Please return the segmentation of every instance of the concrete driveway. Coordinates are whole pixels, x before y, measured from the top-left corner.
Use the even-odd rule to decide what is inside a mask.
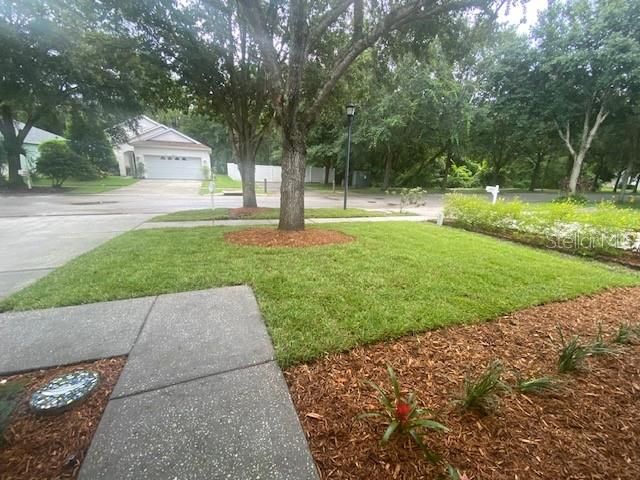
[[[94,248],[114,237],[134,228],[158,213],[164,213],[187,208],[203,208],[209,205],[207,198],[199,195],[200,182],[186,181],[154,181],[148,180],[104,194],[84,195],[64,194],[0,195],[0,298],[5,297],[21,289],[77,256]]]

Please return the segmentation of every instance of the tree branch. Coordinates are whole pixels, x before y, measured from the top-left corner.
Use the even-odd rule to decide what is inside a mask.
[[[283,90],[283,82],[282,73],[278,61],[278,53],[275,48],[271,39],[267,32],[267,23],[263,12],[258,2],[247,0],[238,0],[238,4],[240,5],[257,43],[263,56],[265,66],[268,72],[268,82],[274,104],[274,106],[281,104],[281,93]]]
[[[360,54],[373,45],[385,34],[398,28],[409,21],[419,20],[438,13],[466,8],[474,6],[481,6],[485,3],[481,0],[471,0],[447,3],[440,5],[435,5],[428,9],[423,9],[425,1],[417,0],[407,4],[396,7],[391,11],[376,25],[366,34],[352,44],[334,65],[328,78],[319,91],[315,100],[305,114],[305,123],[309,127],[332,92],[336,84]]]
[[[312,28],[309,38],[308,45],[313,45],[321,38],[324,33],[340,16],[344,14],[349,7],[355,0],[340,0],[332,7],[320,17],[316,24]]]

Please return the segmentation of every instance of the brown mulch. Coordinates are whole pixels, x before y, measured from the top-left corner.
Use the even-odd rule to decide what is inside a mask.
[[[269,212],[275,210],[274,208],[260,207],[243,207],[241,208],[232,208],[228,210],[229,218],[232,219],[238,219],[251,218],[257,214],[264,212]]]
[[[395,369],[403,389],[416,392],[425,406],[439,412],[438,419],[450,428],[450,433],[431,433],[425,439],[429,446],[471,479],[546,479],[553,480],[584,479],[640,479],[640,345],[623,346],[620,355],[591,357],[587,361],[588,371],[562,375],[563,387],[561,392],[541,396],[513,393],[503,396],[498,411],[488,416],[461,412],[451,401],[460,394],[465,374],[477,375],[494,359],[501,359],[510,382],[517,372],[524,377],[555,375],[559,344],[557,326],[561,325],[566,336],[578,333],[584,342],[593,341],[600,321],[606,338],[610,339],[621,323],[640,324],[639,287],[612,290],[601,294],[526,309],[484,324],[451,327],[328,356],[314,363],[290,368],[285,374],[302,425],[309,438],[312,453],[324,479],[433,479],[443,472],[443,467],[430,464],[406,438],[397,438],[385,446],[378,444],[385,427],[376,421],[355,419],[361,412],[379,409],[376,394],[363,380],[368,379],[389,388],[385,367],[387,361]]]
[[[0,380],[22,380],[26,382],[25,394],[13,413],[5,433],[5,442],[0,448],[0,480],[24,480],[69,479],[76,478],[81,465],[113,388],[126,361],[125,356],[106,359],[0,378]],[[40,416],[31,412],[27,403],[31,393],[57,376],[85,368],[99,372],[100,376],[100,383],[94,392],[82,403],[61,414]]]
[[[301,231],[282,231],[270,228],[253,228],[224,233],[224,239],[228,242],[240,245],[246,245],[266,247],[305,247],[353,242],[354,238],[341,232],[323,229],[308,229]]]

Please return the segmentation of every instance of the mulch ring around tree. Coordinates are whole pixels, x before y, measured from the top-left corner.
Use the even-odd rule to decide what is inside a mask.
[[[557,375],[557,362],[560,342],[557,327],[561,325],[566,339],[578,334],[584,344],[595,340],[600,323],[606,340],[610,341],[622,323],[640,325],[639,288],[622,288],[591,296],[530,308],[482,324],[451,327],[331,355],[314,363],[295,366],[285,372],[293,400],[323,479],[423,479],[442,478],[445,461],[473,480],[532,479],[640,479],[640,347],[637,343],[621,346],[617,356],[588,356],[584,372]],[[386,445],[379,444],[386,427],[373,419],[357,419],[358,414],[380,409],[375,390],[363,381],[368,379],[390,391],[390,384],[385,369],[387,362],[393,367],[403,390],[416,392],[422,406],[436,411],[436,419],[450,428],[448,433],[428,433],[423,439],[444,461],[436,466],[423,457],[421,451],[405,437],[395,437]],[[504,365],[504,379],[513,385],[515,377],[559,376],[561,391],[538,395],[512,392],[501,395],[498,410],[488,415],[464,411],[452,401],[460,396],[465,375],[475,378],[496,358]]]
[[[110,395],[125,364],[125,356],[106,359],[0,378],[0,382],[7,380],[0,386],[15,382],[24,382],[24,389],[4,431],[4,440],[0,445],[0,476],[1,480],[50,479],[69,479],[76,478]],[[62,413],[55,415],[37,415],[31,411],[28,404],[31,393],[56,377],[82,369],[87,369],[100,373],[100,382],[94,391],[81,403]]]
[[[348,243],[354,241],[355,238],[338,231],[313,228],[300,231],[283,231],[271,228],[251,228],[225,233],[224,238],[227,242],[239,245],[244,245],[266,247],[304,247]]]
[[[242,219],[251,218],[262,213],[272,212],[277,209],[272,208],[262,207],[244,207],[240,208],[233,208],[229,209],[228,213],[230,219]]]

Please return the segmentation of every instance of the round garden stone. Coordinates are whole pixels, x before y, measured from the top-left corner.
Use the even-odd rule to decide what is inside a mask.
[[[60,413],[70,408],[74,405],[84,400],[95,389],[99,382],[99,374],[95,372],[87,370],[80,370],[75,372],[71,373],[55,378],[32,394],[29,404],[32,410],[41,414],[51,414]]]

